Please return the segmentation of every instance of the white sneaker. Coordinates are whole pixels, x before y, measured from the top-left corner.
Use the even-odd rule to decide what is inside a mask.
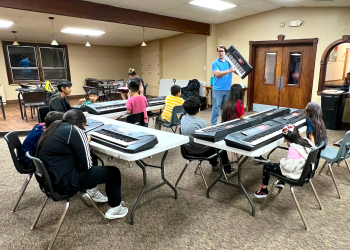
[[[122,201],[120,205],[117,207],[110,207],[106,213],[105,212],[105,217],[112,220],[114,219],[121,218],[127,215],[128,211],[128,207],[122,207],[125,206],[124,201]]]
[[[94,202],[103,203],[108,201],[108,198],[101,193],[96,186],[95,188],[87,190],[86,190],[87,192],[90,196]]]

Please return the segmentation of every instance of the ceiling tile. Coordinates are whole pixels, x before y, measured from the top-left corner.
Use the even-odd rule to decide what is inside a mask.
[[[260,0],[245,4],[244,4],[241,6],[250,9],[257,10],[261,12],[276,9],[281,7],[283,6],[275,4]]]

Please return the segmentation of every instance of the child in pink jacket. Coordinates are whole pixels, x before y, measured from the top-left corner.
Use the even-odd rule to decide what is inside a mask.
[[[294,125],[288,124],[283,128],[282,133],[289,147],[288,154],[287,158],[282,158],[279,163],[269,163],[264,165],[263,170],[263,185],[259,185],[259,190],[254,193],[257,198],[263,198],[267,196],[268,192],[267,185],[269,184],[270,172],[276,172],[277,174],[285,176],[292,179],[299,179],[301,175],[307,159],[308,155],[314,147],[312,143],[309,139],[301,137],[298,130]],[[284,184],[281,180],[275,187],[284,188]]]

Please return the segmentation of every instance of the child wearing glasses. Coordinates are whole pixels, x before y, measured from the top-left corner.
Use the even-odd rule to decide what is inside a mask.
[[[267,196],[268,192],[267,186],[269,185],[270,172],[274,172],[292,179],[299,179],[305,165],[308,155],[315,147],[309,139],[301,137],[298,128],[288,123],[282,130],[282,134],[289,147],[287,158],[282,158],[279,163],[272,163],[264,164],[263,171],[263,185],[259,185],[259,190],[254,193],[257,198],[263,198]],[[281,180],[275,187],[284,188],[284,184]]]

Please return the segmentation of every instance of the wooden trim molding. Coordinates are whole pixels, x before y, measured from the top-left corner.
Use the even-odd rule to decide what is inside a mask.
[[[210,24],[177,18],[154,14],[151,13],[116,7],[108,5],[85,1],[79,0],[30,0],[32,1],[24,0],[0,0],[0,7],[16,9],[66,16],[116,23],[167,30],[195,34],[210,36]]]
[[[249,44],[250,49],[249,50],[249,64],[253,67],[253,71],[248,75],[248,84],[247,105],[247,109],[248,111],[252,111],[254,92],[254,76],[255,72],[254,70],[255,64],[255,60],[256,48],[262,46],[285,46],[308,45],[312,45],[312,54],[315,58],[316,56],[317,46],[318,42],[318,38],[302,39],[296,39],[284,40],[285,36],[281,34],[282,35],[278,35],[277,40],[257,41],[250,41]],[[315,65],[314,63],[313,67],[313,69]]]
[[[321,58],[320,67],[319,81],[317,94],[320,95],[321,93],[325,88],[325,82],[327,67],[327,60],[331,51],[337,46],[340,44],[345,43],[350,43],[350,35],[345,35],[340,39],[335,41],[329,45],[327,47],[323,53]]]

